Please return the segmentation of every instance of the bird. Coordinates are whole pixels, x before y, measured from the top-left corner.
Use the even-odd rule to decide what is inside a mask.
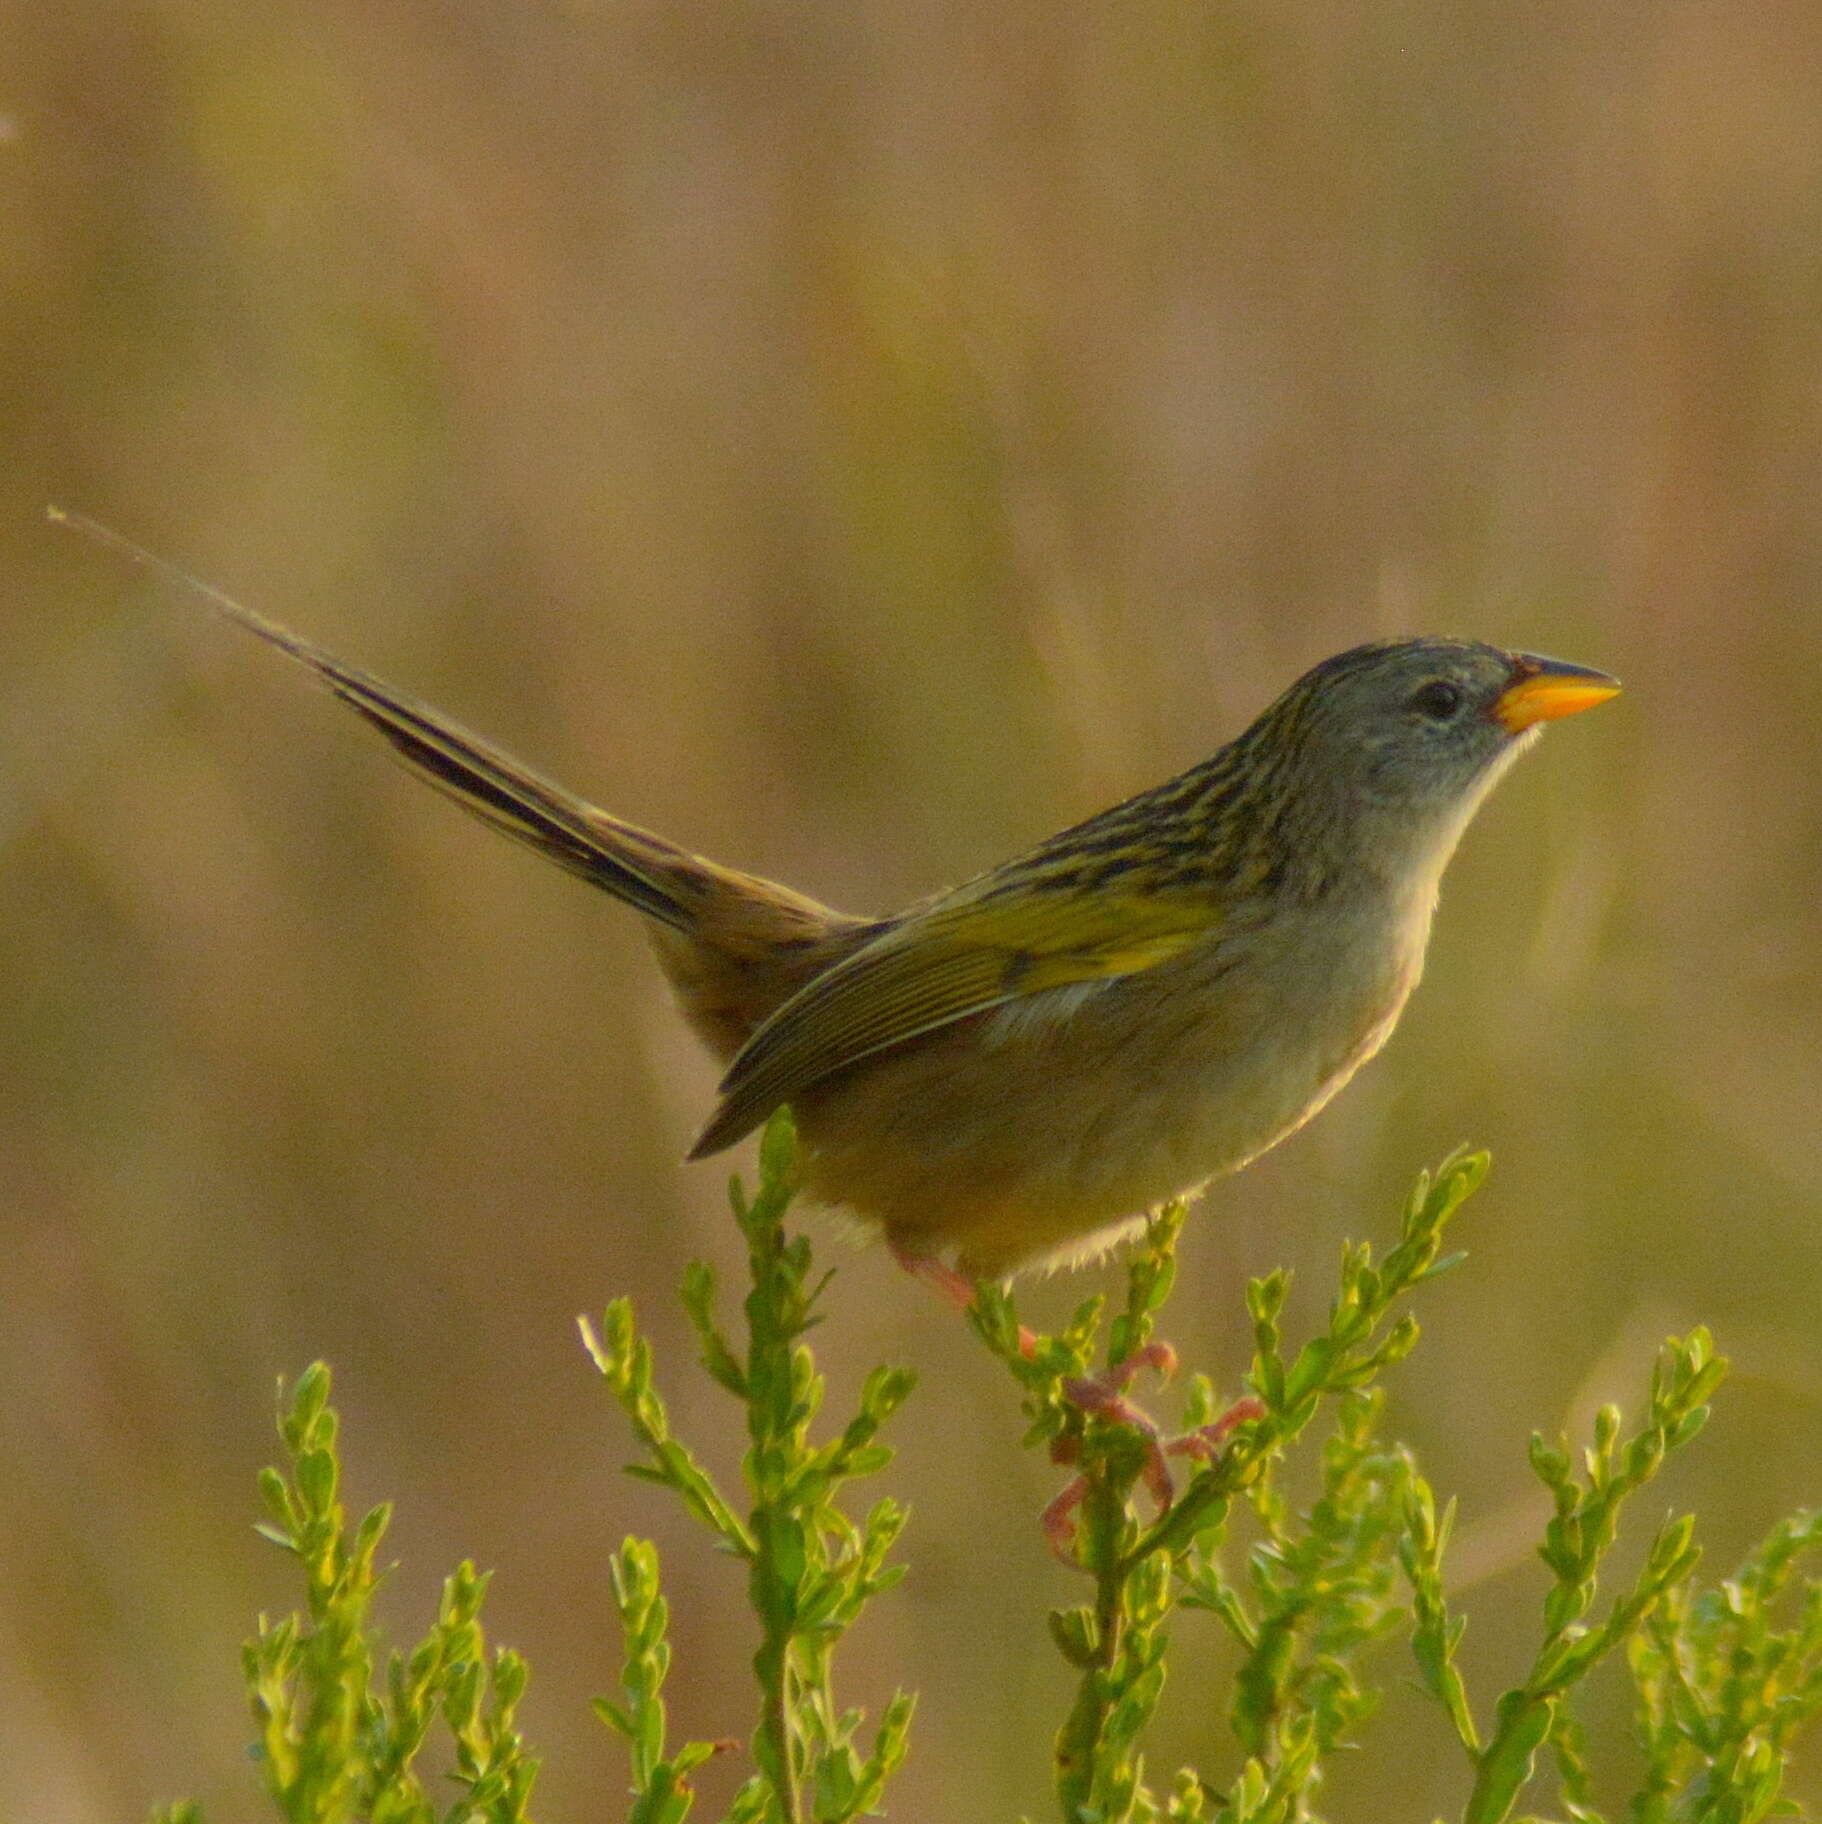
[[[683,1016],[723,1068],[716,1102],[687,1157],[699,1161],[737,1144],[785,1104],[797,1122],[801,1189],[881,1234],[901,1265],[962,1305],[980,1282],[1092,1259],[1142,1228],[1155,1210],[1245,1166],[1305,1124],[1387,1040],[1421,974],[1443,870],[1484,797],[1547,724],[1609,700],[1622,688],[1608,672],[1469,639],[1429,636],[1374,640],[1316,663],[1213,756],[968,880],[885,916],[852,915],[759,876],[722,865],[580,799],[448,718],[89,519],[53,509],[53,515],[208,598],[227,617],[297,661],[376,730],[411,769],[481,819],[639,912]]]

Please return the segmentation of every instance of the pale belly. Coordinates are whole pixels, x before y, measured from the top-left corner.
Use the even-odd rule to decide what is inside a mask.
[[[1031,1264],[1059,1264],[1099,1253],[1162,1203],[1244,1165],[1311,1117],[1386,1040],[1421,969],[1424,932],[1401,929],[1386,943],[1382,921],[1371,945],[1327,930],[1328,942],[1284,945],[1277,954],[1193,956],[1091,991],[1063,990],[969,1022],[879,1058],[807,1094],[799,1104],[811,1193],[878,1224],[901,1251],[953,1258],[970,1275],[993,1278]]]

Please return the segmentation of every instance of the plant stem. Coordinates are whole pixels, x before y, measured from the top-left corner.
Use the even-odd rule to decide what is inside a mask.
[[[801,1816],[795,1771],[790,1716],[790,1630],[768,1625],[753,1665],[762,1690],[761,1734],[771,1766],[767,1769],[772,1781],[782,1824],[800,1824]]]
[[[1057,1788],[1066,1824],[1099,1812],[1101,1778],[1107,1758],[1106,1737],[1124,1632],[1127,1584],[1132,1568],[1120,1549],[1128,1496],[1102,1471],[1094,1471],[1084,1503],[1088,1566],[1095,1580],[1093,1651],[1082,1666],[1077,1697],[1056,1741]]]

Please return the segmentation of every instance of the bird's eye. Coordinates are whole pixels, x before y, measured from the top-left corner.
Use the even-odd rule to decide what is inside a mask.
[[[1445,680],[1435,680],[1421,687],[1411,698],[1411,707],[1422,715],[1438,721],[1446,721],[1453,717],[1461,706],[1464,695],[1458,686]]]

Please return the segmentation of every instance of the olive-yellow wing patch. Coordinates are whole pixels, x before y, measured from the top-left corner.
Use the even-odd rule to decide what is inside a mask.
[[[1175,957],[1211,934],[1217,918],[1209,899],[1188,895],[1111,895],[1103,890],[1090,896],[1050,892],[1022,898],[979,896],[932,908],[891,929],[804,987],[757,1029],[734,1059],[720,1087],[722,1100],[689,1154],[699,1159],[731,1145],[804,1088],[861,1059],[977,1013],[1052,989],[1139,973]]]

